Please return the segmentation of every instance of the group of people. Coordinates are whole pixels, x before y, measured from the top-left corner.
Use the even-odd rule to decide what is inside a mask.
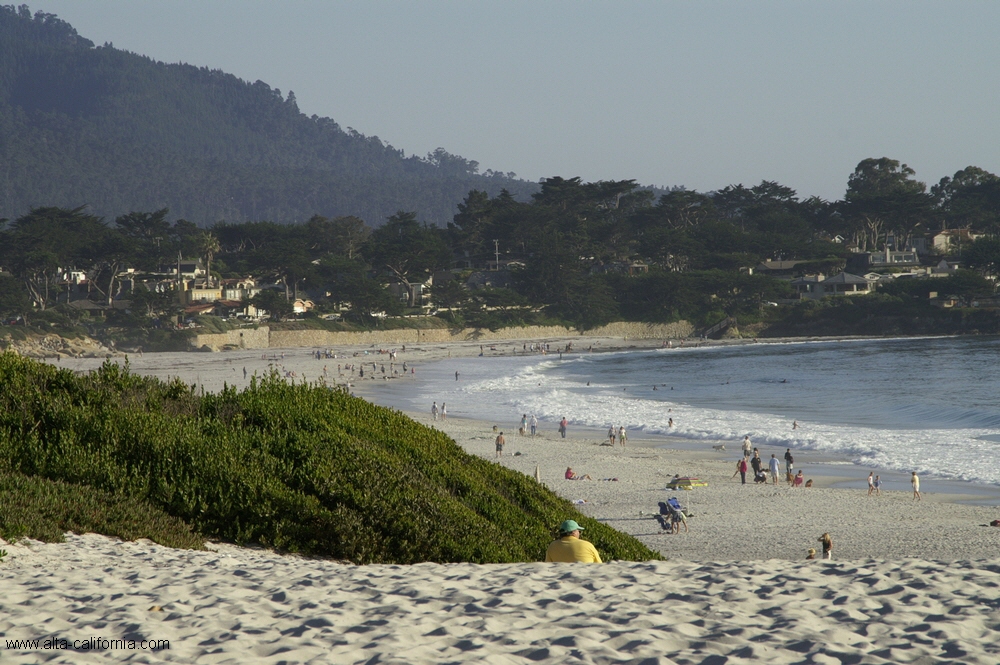
[[[530,430],[530,436],[536,436],[538,423],[537,417],[533,414],[528,418],[527,414],[522,414],[522,416],[518,433],[522,436],[528,435]]]
[[[447,412],[446,403],[442,402],[441,406],[439,408],[435,400],[432,406],[431,411],[432,419],[436,422],[439,418],[442,420],[447,420]]]
[[[752,469],[754,483],[765,484],[769,481],[774,485],[778,484],[780,472],[780,463],[775,454],[771,454],[770,459],[766,462],[761,458],[759,449],[754,447],[748,435],[744,439],[742,446],[743,455],[738,461],[733,477],[740,476],[742,484],[746,484],[748,471]],[[806,481],[801,469],[793,477],[794,460],[789,447],[784,455],[786,479],[792,487],[811,486],[812,481]]]
[[[609,441],[611,446],[615,446],[617,440],[620,445],[624,447],[627,442],[627,433],[625,427],[622,425],[616,429],[613,425],[609,427],[608,434]]]

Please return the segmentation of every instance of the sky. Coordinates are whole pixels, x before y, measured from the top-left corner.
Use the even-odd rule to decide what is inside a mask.
[[[753,185],[767,179],[792,188],[802,197],[843,198],[848,177],[863,158],[885,156],[907,163],[928,186],[971,164],[1000,174],[1000,42],[994,34],[1000,20],[1000,2],[854,1],[693,2],[441,1],[219,0],[37,0],[29,8],[58,15],[97,45],[106,43],[168,63],[182,62],[221,70],[295,94],[301,112],[328,118],[421,157],[439,147],[491,169],[534,181],[550,176],[580,177],[585,181],[634,179],[641,184],[711,191],[733,184]]]

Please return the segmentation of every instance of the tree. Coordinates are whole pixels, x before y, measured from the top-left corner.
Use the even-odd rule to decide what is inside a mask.
[[[926,192],[926,185],[913,179],[916,171],[898,161],[884,157],[878,159],[870,158],[861,161],[849,178],[845,201],[845,211],[858,222],[857,233],[860,248],[876,250],[887,227],[897,233],[897,245],[902,246],[909,240],[916,226],[925,221],[931,209],[932,199]]]
[[[14,277],[6,275],[0,275],[0,316],[21,316],[26,325],[32,307],[32,303],[22,283]]]
[[[983,274],[989,276],[1000,275],[1000,238],[981,237],[975,241],[963,251],[963,259],[968,267],[979,271]]]
[[[211,262],[216,253],[220,251],[220,244],[218,239],[213,233],[205,231],[195,237],[196,246],[199,256],[204,256],[206,260],[206,286],[210,288],[212,284],[211,269]]]
[[[977,167],[970,166],[955,173],[953,177],[946,177],[930,189],[950,227],[955,228],[970,228],[995,232],[1000,230],[1000,177]]]
[[[116,218],[115,225],[122,236],[128,240],[135,261],[140,268],[147,270],[154,270],[158,267],[163,250],[168,252],[171,241],[171,225],[165,220],[169,210],[164,208],[151,213],[139,212],[134,211]]]
[[[426,224],[421,225],[416,219],[416,213],[401,211],[389,218],[387,223],[373,232],[364,248],[364,254],[374,266],[388,270],[407,290],[409,307],[416,306],[415,290],[411,282],[418,277],[422,283],[436,270],[445,269],[451,262],[451,253],[441,231]]]
[[[294,312],[293,305],[287,298],[283,298],[275,289],[264,289],[250,299],[250,303],[259,310],[263,310],[270,314],[273,320],[280,321],[291,316]]]
[[[97,248],[107,236],[108,229],[100,218],[84,213],[84,207],[69,209],[49,207],[32,209],[28,214],[17,219],[4,233],[2,239],[2,261],[25,285],[32,299],[39,309],[44,310],[50,302],[53,283],[59,275],[59,271],[74,267],[89,267],[98,255]]]
[[[152,291],[144,286],[140,286],[135,289],[131,295],[132,309],[144,312],[145,316],[149,318],[154,318],[160,315],[168,309],[174,301],[172,294]]]

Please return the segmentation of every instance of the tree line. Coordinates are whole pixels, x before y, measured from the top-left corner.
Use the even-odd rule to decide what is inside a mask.
[[[317,214],[301,224],[219,222],[205,229],[183,219],[170,222],[168,209],[124,214],[109,222],[83,208],[36,208],[0,229],[1,310],[43,311],[55,301],[60,271],[72,266],[87,273],[94,300],[131,299],[151,317],[170,308],[166,296],[149,293],[125,293],[119,276],[125,268],[151,274],[173,265],[178,256],[203,259],[213,280],[250,275],[283,288],[260,295],[257,304],[281,316],[290,309],[289,301],[304,294],[331,311],[346,308],[357,321],[371,323],[378,314],[397,315],[421,303],[420,285],[433,281],[429,298],[441,317],[454,324],[485,327],[559,321],[587,329],[617,319],[659,322],[687,319],[706,325],[726,316],[761,317],[764,304],[792,296],[788,282],[746,270],[769,258],[794,258],[805,262],[798,270],[829,273],[842,267],[852,245],[874,251],[945,226],[966,228],[986,235],[963,250],[963,261],[980,276],[954,285],[986,296],[993,285],[982,277],[996,274],[1000,263],[1000,243],[997,239],[1000,178],[972,166],[928,189],[905,164],[883,158],[862,160],[849,178],[844,200],[800,199],[794,190],[768,180],[750,188],[737,184],[709,194],[678,188],[658,197],[629,180],[587,183],[578,178],[547,178],[529,202],[518,201],[505,190],[494,196],[480,190],[470,190],[447,227],[434,226],[411,211],[399,211],[375,229],[356,216],[326,217]],[[466,281],[479,272],[481,288],[468,288]]]

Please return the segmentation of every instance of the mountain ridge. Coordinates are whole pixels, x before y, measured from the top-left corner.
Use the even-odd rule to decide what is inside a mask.
[[[88,204],[94,213],[109,218],[135,210],[170,208],[172,214],[204,226],[222,220],[237,222],[263,219],[285,223],[303,221],[315,214],[330,216],[355,215],[376,226],[399,210],[416,211],[421,219],[441,226],[451,220],[457,205],[473,188],[495,195],[504,189],[522,201],[538,190],[538,184],[488,170],[479,174],[478,163],[440,149],[424,158],[409,156],[375,136],[366,136],[331,119],[301,114],[291,91],[287,96],[260,80],[251,83],[217,69],[186,64],[168,64],[107,45],[96,46],[57,16],[22,7],[0,6],[0,161],[0,216],[13,218],[43,204],[70,207]]]

